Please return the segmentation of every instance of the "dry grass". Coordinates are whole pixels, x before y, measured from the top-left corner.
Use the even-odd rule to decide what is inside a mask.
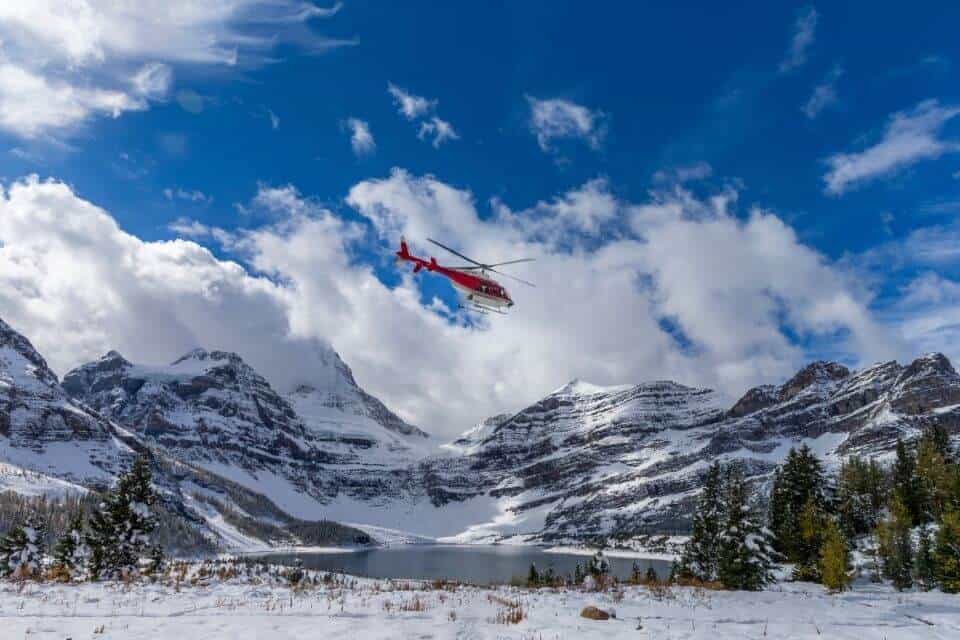
[[[409,612],[422,612],[426,611],[428,607],[425,600],[418,595],[414,595],[411,600],[401,602],[399,609],[400,611]]]
[[[500,605],[494,618],[490,619],[491,623],[506,625],[513,624],[517,624],[527,617],[527,613],[519,599],[519,598],[513,600],[492,594],[487,594],[488,603]]]

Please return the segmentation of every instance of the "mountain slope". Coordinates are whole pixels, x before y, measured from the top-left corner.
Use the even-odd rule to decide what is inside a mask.
[[[337,498],[360,501],[400,497],[409,475],[408,466],[423,456],[429,444],[427,434],[400,419],[357,385],[349,369],[333,351],[319,353],[324,360],[318,378],[283,395],[235,353],[195,349],[166,367],[132,364],[115,351],[67,373],[63,384],[71,395],[122,424],[150,444],[181,460],[266,495],[286,512],[299,518],[316,519],[327,516],[325,505]]]
[[[838,363],[814,362],[780,386],[768,385],[749,390],[730,410],[722,411],[713,393],[667,382],[603,389],[575,381],[511,417],[499,416],[472,430],[448,447],[460,455],[452,460],[432,461],[435,495],[444,501],[498,500],[500,515],[465,532],[458,539],[490,539],[521,532],[543,540],[581,539],[592,536],[679,532],[686,529],[704,469],[715,460],[742,462],[749,477],[763,482],[792,446],[806,441],[831,466],[850,453],[880,458],[891,456],[897,437],[914,438],[929,425],[940,424],[954,434],[960,433],[960,377],[942,354],[928,354],[905,366],[889,361],[853,373]],[[462,491],[464,487],[491,487],[487,490]]]
[[[0,319],[0,459],[13,467],[19,467],[77,485],[107,486],[119,469],[129,461],[132,451],[114,437],[110,425],[97,414],[72,401],[44,360],[28,340]],[[0,489],[7,485],[0,478]],[[12,470],[6,477],[16,477]]]

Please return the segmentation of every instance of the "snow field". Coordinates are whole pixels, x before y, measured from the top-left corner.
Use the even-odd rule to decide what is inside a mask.
[[[815,584],[782,584],[762,593],[727,592],[678,587],[649,589],[638,585],[601,593],[570,589],[482,588],[411,581],[372,580],[331,575],[314,586],[291,588],[281,575],[231,577],[215,572],[200,578],[194,568],[180,580],[160,583],[58,585],[33,583],[0,583],[0,635],[5,638],[41,638],[166,639],[203,638],[207,640],[280,638],[284,639],[349,637],[355,639],[419,638],[548,640],[630,638],[668,640],[742,638],[896,640],[960,638],[960,597],[935,592],[899,594],[883,586],[860,584],[854,591],[832,596]],[[615,620],[595,621],[579,617],[580,610],[589,604],[617,614]],[[305,572],[311,578],[322,574]]]

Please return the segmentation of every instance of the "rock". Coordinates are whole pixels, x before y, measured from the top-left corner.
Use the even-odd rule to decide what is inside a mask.
[[[605,611],[594,606],[586,606],[581,610],[580,615],[581,617],[594,620],[607,620],[611,618],[610,614]]]

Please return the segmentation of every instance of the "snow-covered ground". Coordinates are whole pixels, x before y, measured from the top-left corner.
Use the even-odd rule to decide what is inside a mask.
[[[960,637],[960,597],[936,592],[896,594],[887,587],[865,584],[848,593],[832,596],[816,585],[784,584],[762,593],[709,591],[676,587],[658,593],[643,587],[626,587],[620,594],[546,589],[451,587],[434,589],[427,583],[343,578],[293,591],[280,580],[220,579],[208,576],[191,586],[189,577],[178,587],[156,584],[99,584],[69,585],[0,583],[0,635],[5,638],[64,638],[143,639],[322,638],[345,637],[356,639],[415,638],[560,640],[578,638],[685,639],[797,638],[932,640]],[[616,619],[597,621],[581,618],[580,611],[588,604],[616,612]],[[521,610],[524,618],[515,624],[503,623],[506,612]]]

